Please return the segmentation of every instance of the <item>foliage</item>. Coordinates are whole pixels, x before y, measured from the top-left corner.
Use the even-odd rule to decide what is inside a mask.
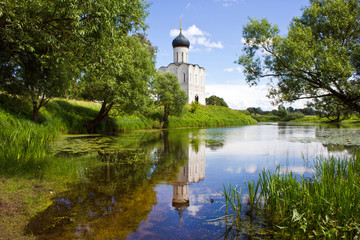
[[[214,95],[211,96],[205,99],[206,101],[206,105],[214,105],[228,107],[228,106],[224,99],[220,97],[218,97]]]
[[[111,48],[111,52],[107,53],[105,59],[113,59],[106,61],[99,61],[95,63],[92,68],[85,72],[80,84],[84,84],[82,95],[85,99],[101,101],[102,106],[97,116],[86,124],[89,132],[93,132],[93,128],[108,115],[113,108],[115,109],[112,113],[116,112],[117,115],[121,113],[130,113],[136,110],[140,110],[145,104],[148,93],[148,87],[149,81],[155,70],[154,65],[154,60],[149,49],[149,46],[145,44],[136,36],[117,37],[115,46]]]
[[[320,118],[324,117],[330,120],[330,121],[339,122],[344,120],[350,118],[353,112],[346,107],[345,107],[335,99],[331,97],[325,97],[321,100],[315,98],[314,103],[308,105],[313,106],[318,112]]]
[[[141,51],[137,44],[132,50],[127,48],[128,44],[135,44],[127,38],[129,33],[145,28],[144,20],[147,14],[146,10],[149,4],[142,0],[88,1],[58,0],[54,1],[44,0],[35,0],[30,2],[23,0],[17,1],[11,0],[0,3],[0,58],[1,76],[0,80],[1,88],[12,94],[19,94],[30,97],[33,108],[33,121],[37,121],[37,112],[53,97],[66,95],[71,83],[74,92],[77,87],[79,77],[98,78],[102,81],[112,81],[106,78],[116,72],[126,64],[131,72],[127,73],[137,79],[141,71],[134,72],[132,65],[139,64],[137,57],[145,61],[144,55],[135,53],[134,49]]]
[[[270,122],[285,121],[289,121],[299,119],[304,117],[304,113],[302,113],[307,111],[307,109],[293,109],[292,107],[286,108],[284,106],[280,105],[279,107],[278,105],[278,110],[266,111],[264,111],[260,108],[256,108],[252,107],[247,109],[251,116],[259,122]]]
[[[196,111],[199,107],[199,103],[196,101],[192,101],[190,106],[191,106],[189,111],[192,113],[195,113]]]
[[[355,0],[311,0],[311,5],[303,9],[303,15],[299,18],[294,18],[290,24],[288,33],[285,37],[280,36],[277,26],[273,26],[265,19],[250,19],[249,23],[243,28],[243,34],[245,41],[244,54],[238,59],[238,63],[244,67],[244,72],[247,77],[247,82],[251,85],[257,84],[261,78],[274,78],[279,81],[272,88],[269,95],[279,103],[284,101],[291,102],[300,99],[317,99],[321,101],[329,97],[348,109],[360,113],[359,73],[360,49],[359,41],[360,37],[359,29],[360,3]]]
[[[182,113],[185,105],[187,101],[187,97],[186,92],[182,90],[179,82],[178,81],[177,76],[169,72],[165,73],[160,73],[159,71],[153,80],[152,85],[153,92],[157,100],[156,104],[163,107],[163,113],[161,117],[160,122],[162,122],[164,127],[167,127],[169,124],[169,116],[171,115],[180,116]]]
[[[64,96],[72,78],[77,76],[73,72],[75,69],[74,58],[74,54],[70,48],[69,44],[72,38],[66,35],[73,31],[74,26],[68,18],[75,18],[74,13],[74,5],[68,6],[67,2],[51,1],[44,2],[39,0],[30,2],[23,0],[17,1],[11,0],[9,1],[3,1],[0,6],[0,87],[4,90],[11,94],[19,94],[28,98],[33,107],[33,121],[37,122],[37,112],[53,97],[60,96]]]

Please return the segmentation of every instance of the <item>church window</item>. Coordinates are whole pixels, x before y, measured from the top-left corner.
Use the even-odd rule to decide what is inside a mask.
[[[177,51],[177,62],[179,62],[179,58],[178,53]]]
[[[186,76],[184,72],[183,77],[184,84],[186,81]]]
[[[182,62],[184,62],[184,53],[182,51]]]

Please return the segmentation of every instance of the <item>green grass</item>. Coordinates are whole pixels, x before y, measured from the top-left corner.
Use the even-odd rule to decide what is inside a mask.
[[[260,185],[261,191],[257,197],[254,191],[249,192],[250,196],[251,207],[255,210],[256,216],[265,219],[269,229],[275,229],[275,235],[289,236],[300,239],[304,238],[331,239],[352,239],[360,234],[360,159],[358,155],[348,159],[341,159],[332,157],[329,159],[319,159],[315,167],[315,176],[311,179],[301,177],[297,177],[291,173],[281,173],[279,167],[275,172],[265,171],[262,172],[256,185]],[[234,193],[229,193],[226,188],[223,192],[230,196],[234,195]],[[226,198],[226,202],[234,202],[233,198]],[[241,208],[236,208],[235,212],[241,212]],[[235,203],[228,203],[229,206]],[[256,183],[252,183],[253,188]],[[233,187],[229,189],[235,191]],[[236,221],[241,222],[241,219]]]
[[[305,116],[305,117],[298,119],[289,121],[292,122],[301,122],[318,123],[327,123],[332,122],[327,118],[321,118],[318,116]],[[340,122],[342,123],[360,123],[360,118],[354,115],[347,119]]]
[[[26,174],[27,172],[31,172],[39,170],[44,166],[50,146],[54,139],[54,138],[58,136],[60,132],[53,126],[49,124],[35,124],[28,120],[22,119],[18,119],[6,113],[0,109],[0,166],[0,175],[16,174]]]
[[[170,116],[169,128],[190,127],[200,127],[223,126],[229,126],[246,125],[257,124],[256,120],[255,120],[241,111],[235,110],[228,108],[219,106],[207,105],[208,106],[200,105],[193,114],[190,110],[189,112],[190,106],[188,104],[186,113],[182,117],[178,117]]]

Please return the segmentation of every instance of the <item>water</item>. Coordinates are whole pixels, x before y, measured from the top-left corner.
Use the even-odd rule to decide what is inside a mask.
[[[215,239],[221,237],[225,230],[224,221],[215,220],[224,215],[224,199],[220,193],[228,183],[237,184],[242,188],[243,198],[246,199],[246,189],[243,181],[256,180],[261,169],[273,170],[278,166],[284,171],[291,171],[297,174],[311,177],[313,165],[316,157],[333,155],[346,156],[352,153],[357,146],[360,129],[330,128],[308,125],[274,124],[258,124],[260,125],[228,128],[172,130],[166,131],[142,131],[115,136],[70,136],[63,139],[53,147],[58,156],[82,156],[87,153],[96,157],[100,151],[110,152],[127,150],[126,154],[132,152],[132,157],[141,152],[150,157],[151,163],[141,165],[103,164],[79,169],[79,181],[70,186],[70,190],[58,195],[52,205],[33,219],[27,227],[27,231],[32,233],[40,239]],[[340,138],[346,145],[339,145]]]

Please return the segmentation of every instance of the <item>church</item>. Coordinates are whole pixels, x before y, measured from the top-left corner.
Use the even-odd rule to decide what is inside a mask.
[[[166,67],[160,67],[159,70],[161,72],[170,72],[176,75],[180,84],[182,89],[187,93],[188,97],[188,103],[196,101],[201,104],[205,105],[205,69],[196,64],[191,64],[187,62],[189,58],[188,53],[190,45],[190,41],[182,34],[182,28],[180,25],[180,32],[178,36],[172,41],[173,51],[173,63],[171,63]]]

